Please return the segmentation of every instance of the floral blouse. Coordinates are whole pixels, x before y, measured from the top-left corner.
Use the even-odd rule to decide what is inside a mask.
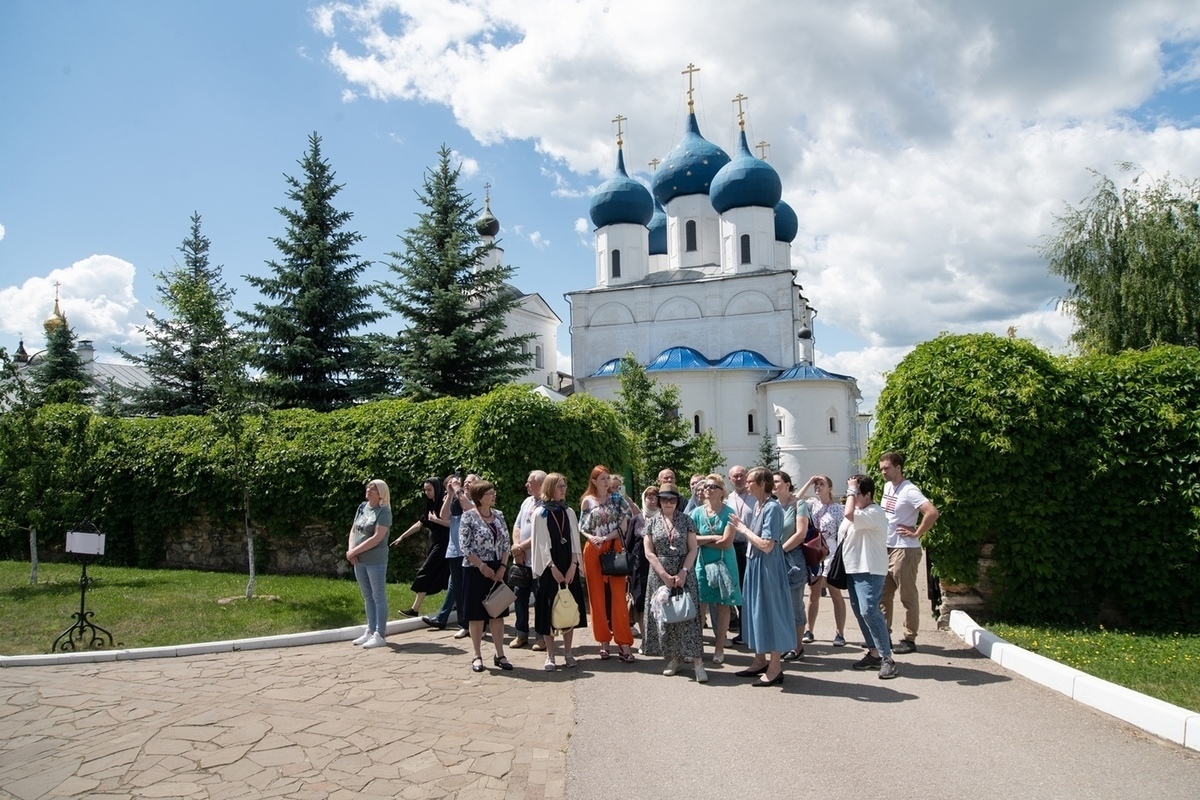
[[[580,529],[586,534],[592,536],[601,536],[607,538],[621,538],[632,516],[630,506],[620,494],[612,494],[606,502],[595,505],[583,512],[580,522]]]
[[[473,509],[466,512],[462,515],[459,532],[461,546],[464,557],[474,554],[484,562],[506,561],[511,547],[511,542],[504,518],[499,509],[493,508],[491,523],[484,520],[477,510]]]

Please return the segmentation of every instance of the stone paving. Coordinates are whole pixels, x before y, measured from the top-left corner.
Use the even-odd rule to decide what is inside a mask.
[[[523,650],[509,653],[518,670],[507,674],[491,667],[481,675],[469,671],[469,640],[454,640],[449,632],[428,631],[391,637],[389,647],[366,651],[343,643],[177,658],[0,670],[0,796],[26,799],[66,797],[228,798],[239,797],[344,798],[379,797],[563,798],[567,736],[572,723],[571,673],[543,673],[541,654]]]

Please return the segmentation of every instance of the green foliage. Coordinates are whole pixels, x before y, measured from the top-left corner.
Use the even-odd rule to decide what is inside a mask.
[[[209,264],[210,240],[201,233],[201,216],[194,212],[189,235],[179,248],[184,262],[169,272],[157,274],[159,301],[168,314],[164,318],[147,311],[150,324],[139,329],[147,336],[148,348],[144,354],[131,354],[117,347],[125,359],[144,368],[152,380],[147,385],[131,391],[133,412],[151,415],[184,415],[205,413],[217,405],[224,372],[232,367],[241,370],[241,359],[249,354],[230,352],[239,347],[237,331],[227,322],[226,317],[232,305],[233,292],[222,282],[221,267]]]
[[[918,346],[891,374],[878,402],[869,458],[873,464],[885,450],[898,450],[906,456],[905,472],[942,511],[941,519],[925,540],[935,572],[950,582],[977,585],[979,556],[986,548],[996,562],[984,579],[994,590],[991,609],[1014,620],[1071,621],[1113,619],[1144,628],[1200,629],[1200,350],[1170,346],[1116,355],[1056,360],[1028,342],[985,335],[943,336]]]
[[[20,556],[25,541],[17,525],[28,525],[33,512],[48,552],[61,551],[64,529],[86,515],[108,534],[105,563],[147,566],[161,565],[166,535],[200,518],[228,531],[242,531],[244,505],[266,549],[288,547],[302,527],[317,524],[327,529],[330,552],[344,545],[344,537],[367,480],[380,477],[389,483],[396,528],[418,518],[421,482],[431,475],[444,476],[461,466],[498,483],[499,504],[508,519],[512,520],[524,495],[523,482],[530,468],[564,472],[572,486],[582,487],[595,462],[620,466],[628,462],[627,444],[611,406],[584,395],[556,404],[520,386],[508,386],[473,400],[379,401],[325,414],[302,409],[233,415],[235,421],[222,421],[218,415],[123,419],[96,415],[83,406],[50,406],[24,416],[0,415],[0,541],[10,557]],[[14,458],[37,442],[39,457],[31,464]]]
[[[264,372],[259,385],[266,400],[275,407],[327,410],[346,407],[377,392],[379,388],[366,378],[373,363],[372,351],[364,337],[353,333],[384,315],[371,304],[371,290],[356,282],[369,263],[351,251],[364,238],[358,233],[344,229],[354,215],[336,209],[331,202],[343,186],[334,183],[335,174],[321,154],[321,138],[313,132],[302,165],[304,182],[287,175],[288,199],[298,204],[300,209],[278,208],[288,225],[284,236],[272,239],[283,260],[267,262],[274,276],[243,276],[274,303],[256,302],[252,312],[240,314],[254,329],[251,335],[257,349],[253,363]]]
[[[765,467],[772,471],[777,471],[780,467],[780,454],[773,435],[768,431],[764,431],[761,438],[756,465]]]
[[[61,323],[47,328],[46,349],[31,368],[32,385],[37,402],[43,404],[69,403],[82,404],[90,402],[92,394],[91,384],[76,348],[76,335],[63,319]]]
[[[1079,208],[1070,207],[1057,221],[1057,233],[1043,241],[1040,253],[1049,260],[1049,270],[1073,284],[1066,301],[1080,323],[1074,338],[1086,352],[1114,353],[1129,348],[1138,349],[1157,344],[1200,345],[1200,181],[1176,181],[1166,177],[1139,185],[1140,174],[1120,191],[1110,178],[1093,171],[1096,181],[1093,192]],[[1128,172],[1132,165],[1121,165]]]
[[[517,307],[522,296],[505,283],[514,273],[513,267],[489,264],[496,245],[484,245],[474,222],[476,215],[470,199],[457,187],[461,167],[450,168],[451,151],[443,144],[437,168],[427,173],[418,198],[426,210],[418,215],[419,222],[401,237],[405,250],[391,253],[389,268],[399,279],[381,286],[384,303],[409,323],[395,337],[382,337],[383,361],[390,369],[389,386],[402,395],[418,399],[476,396],[505,384],[524,374],[531,358],[521,347],[534,338],[533,334],[504,336],[506,315]]]
[[[620,387],[615,405],[630,442],[631,464],[635,486],[629,488],[632,494],[657,481],[657,475],[663,468],[670,467],[686,482],[686,476],[696,473],[708,474],[723,463],[723,457],[717,447],[715,436],[709,430],[697,435],[693,433],[690,422],[679,414],[679,391],[677,386],[670,384],[663,386],[649,376],[630,352],[621,358],[619,370]]]

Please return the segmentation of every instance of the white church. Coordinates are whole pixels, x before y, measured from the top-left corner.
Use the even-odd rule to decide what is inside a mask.
[[[868,417],[857,412],[861,397],[855,378],[823,370],[814,363],[813,308],[803,294],[791,264],[791,244],[798,232],[798,215],[781,199],[782,183],[776,170],[749,150],[743,115],[739,112],[740,135],[734,158],[700,134],[690,88],[684,139],[663,158],[652,179],[653,194],[626,172],[619,130],[616,175],[600,186],[590,200],[590,215],[595,228],[595,286],[569,293],[572,366],[577,390],[605,400],[614,398],[619,388],[619,359],[630,351],[653,379],[680,387],[681,413],[691,420],[695,432],[712,429],[728,465],[756,463],[764,434],[774,438],[782,466],[799,486],[815,472],[830,475],[837,486],[860,469]]]

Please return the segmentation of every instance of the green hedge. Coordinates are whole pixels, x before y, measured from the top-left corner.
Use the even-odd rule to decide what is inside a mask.
[[[1144,629],[1200,631],[1200,350],[1179,347],[1084,358],[1052,357],[1026,341],[986,335],[943,336],[918,346],[891,374],[877,404],[876,427],[869,446],[871,464],[886,450],[899,450],[907,456],[906,474],[937,504],[943,515],[926,542],[935,573],[953,583],[977,584],[980,549],[989,544],[996,563],[987,576],[995,592],[989,606],[997,614],[1018,621],[1108,621]]]
[[[249,485],[252,520],[270,536],[288,536],[305,524],[320,523],[336,531],[347,530],[368,479],[381,478],[389,484],[396,524],[417,518],[421,483],[429,475],[444,476],[459,467],[479,473],[497,484],[497,503],[510,522],[524,496],[525,475],[533,468],[565,472],[573,490],[583,491],[591,467],[602,462],[618,470],[628,463],[628,446],[611,405],[578,394],[558,404],[530,392],[527,386],[510,386],[471,400],[381,401],[327,414],[298,410],[273,412],[253,422],[249,439],[253,444]],[[50,406],[34,416],[35,433],[48,441],[41,457],[58,476],[61,492],[31,492],[9,479],[20,473],[20,457],[7,450],[0,468],[4,551],[7,558],[28,556],[28,537],[18,526],[28,523],[30,506],[40,514],[40,539],[48,551],[61,550],[64,530],[87,515],[108,534],[106,562],[151,567],[160,563],[166,534],[189,521],[206,517],[233,531],[241,528],[241,494],[234,476],[232,447],[205,417],[127,419],[99,417],[82,407]]]

